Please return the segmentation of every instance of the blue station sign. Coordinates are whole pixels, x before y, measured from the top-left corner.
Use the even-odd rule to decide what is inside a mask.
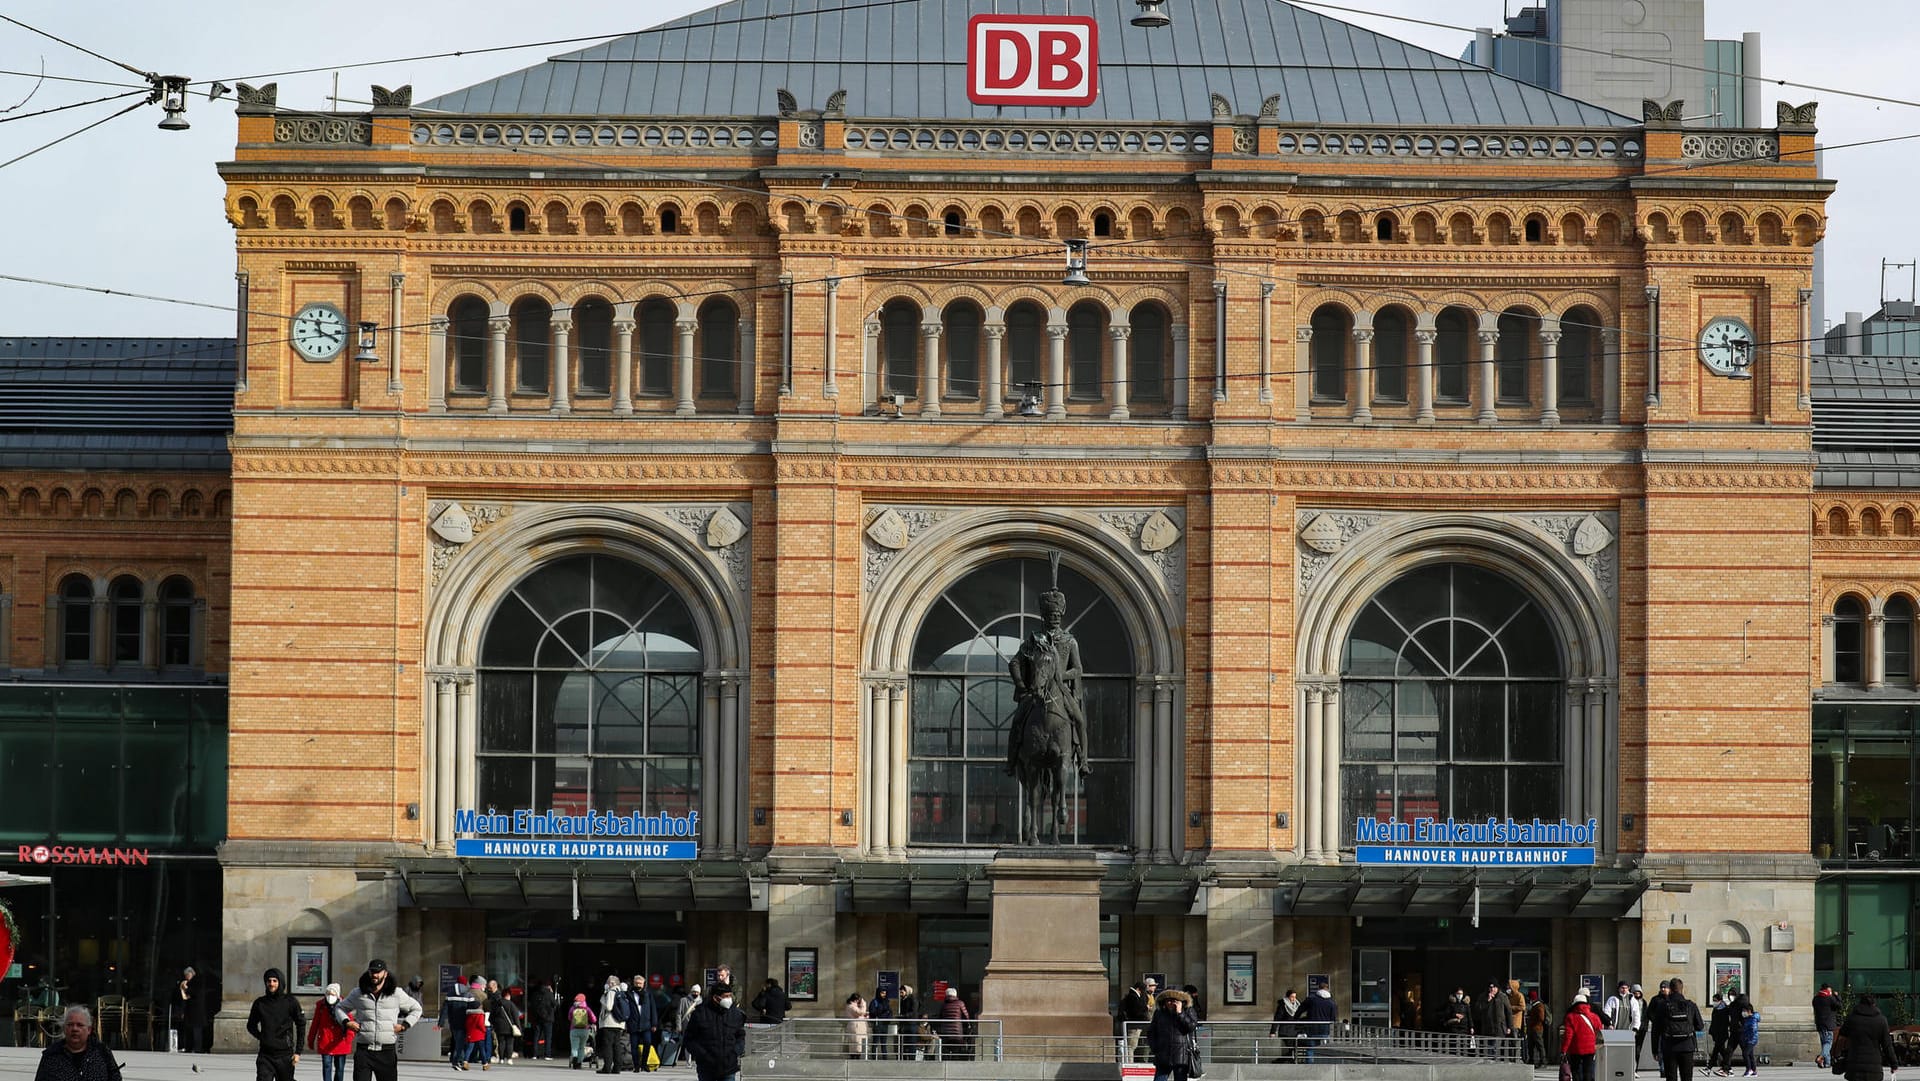
[[[604,813],[590,810],[576,813],[522,809],[506,812],[460,809],[455,812],[455,855],[463,858],[590,860],[690,860],[698,857],[699,811],[683,816]]]
[[[1355,862],[1362,865],[1438,867],[1546,867],[1595,866],[1598,820],[1579,823],[1564,819],[1555,822],[1504,820],[1463,821],[1421,818],[1408,822],[1362,818],[1356,821]]]

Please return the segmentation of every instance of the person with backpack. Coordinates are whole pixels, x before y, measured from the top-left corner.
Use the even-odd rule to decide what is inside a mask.
[[[1693,1081],[1694,1062],[1697,1052],[1697,1036],[1706,1026],[1697,1005],[1685,998],[1683,980],[1676,978],[1668,982],[1668,990],[1663,1008],[1659,1012],[1659,1030],[1663,1077],[1668,1081]]]
[[[603,988],[596,1034],[596,1047],[599,1064],[598,1072],[604,1074],[620,1073],[626,1039],[626,1024],[632,1013],[631,1000],[625,995],[617,976],[609,974]]]
[[[1596,1055],[1604,1022],[1591,1009],[1585,990],[1576,994],[1565,1017],[1560,1051],[1567,1077],[1572,1081],[1594,1081]]]
[[[1523,1020],[1526,1041],[1524,1051],[1524,1060],[1535,1066],[1548,1065],[1547,1048],[1547,1031],[1549,1024],[1549,1010],[1537,991],[1529,992],[1530,1003]]]
[[[587,1046],[593,1039],[593,1027],[601,1020],[593,1015],[593,1008],[587,1005],[587,997],[584,993],[573,996],[573,1005],[567,1007],[567,1069],[577,1070],[587,1062]]]

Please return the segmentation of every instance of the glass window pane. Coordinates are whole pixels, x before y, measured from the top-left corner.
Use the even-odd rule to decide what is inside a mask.
[[[1348,762],[1393,761],[1393,712],[1394,684],[1348,682],[1343,685],[1341,703],[1343,722],[1341,753]]]
[[[1009,723],[1014,707],[1013,686],[1010,678],[975,678],[966,681],[967,714],[966,719],[966,753],[969,758],[1004,759],[1007,753]]]
[[[510,594],[501,603],[491,618],[482,645],[481,664],[488,666],[531,666],[534,661],[534,651],[545,630],[545,622],[531,610],[517,594]]]
[[[647,679],[643,676],[594,676],[590,685],[593,697],[592,749],[595,755],[638,755],[646,752]]]
[[[958,757],[963,754],[964,718],[960,680],[940,677],[916,677],[911,681],[912,697],[910,717],[912,730],[912,755],[917,756]]]
[[[1500,761],[1505,755],[1505,685],[1497,682],[1463,682],[1452,685],[1452,758],[1457,761]]]
[[[126,807],[140,810],[127,816],[124,838],[127,843],[183,846],[191,842],[191,786],[205,779],[192,774],[190,731],[184,702],[180,702],[177,714],[169,721],[127,725],[124,735],[126,760],[130,767],[124,773]]]
[[[532,730],[534,674],[525,672],[482,672],[478,675],[479,715],[478,750],[483,753],[525,753],[532,750]]]
[[[1080,843],[1112,846],[1126,844],[1130,829],[1133,780],[1131,762],[1095,762],[1086,780],[1078,804],[1078,834]]]
[[[1403,822],[1410,822],[1417,818],[1445,818],[1448,812],[1452,771],[1442,772],[1435,766],[1403,766],[1396,767],[1397,793],[1397,817]]]
[[[995,845],[1012,843],[1018,840],[1018,785],[999,763],[991,764],[973,764],[966,766],[966,810],[965,843]],[[1070,842],[1071,838],[1063,837],[1063,841]]]
[[[578,556],[555,561],[541,568],[515,588],[515,592],[548,621],[555,621],[570,613],[585,610],[591,606],[592,557]]]
[[[584,754],[588,751],[590,730],[588,700],[592,677],[583,674],[565,673],[541,673],[537,678],[537,691],[535,723],[535,751],[542,753]]]
[[[961,842],[963,826],[963,765],[959,762],[918,760],[910,762],[910,837],[913,844],[955,844]]]
[[[698,750],[699,700],[700,686],[696,676],[682,674],[653,676],[648,679],[649,703],[647,753],[655,755],[695,754]]]
[[[1522,821],[1538,818],[1550,822],[1558,820],[1563,812],[1561,785],[1562,770],[1556,766],[1515,766],[1508,770],[1508,806],[1503,815]]]
[[[1077,612],[1070,611],[1065,622],[1066,627],[1074,636],[1079,644],[1083,670],[1088,673],[1108,674],[1129,673],[1133,670],[1130,642],[1120,618],[1106,598],[1096,593],[1084,609]],[[1069,592],[1069,608],[1073,607],[1077,598]]]
[[[700,774],[698,758],[690,757],[657,757],[648,760],[647,788],[648,798],[646,813],[685,816],[698,809],[700,797]]]
[[[1509,683],[1508,759],[1515,762],[1554,762],[1560,760],[1560,737],[1562,725],[1559,706],[1560,697],[1558,684],[1538,683]]]
[[[646,811],[646,778],[645,759],[637,757],[624,758],[596,757],[593,761],[593,809],[612,814],[623,815]]]
[[[1833,625],[1834,645],[1834,679],[1840,683],[1863,683],[1861,656],[1862,623],[1850,620],[1836,620]]]
[[[1451,813],[1456,819],[1479,820],[1491,817],[1503,817],[1505,805],[1504,770],[1498,767],[1484,766],[1458,766],[1450,771],[1450,784],[1452,800]]]
[[[593,649],[593,614],[589,611],[580,611],[562,618],[555,623],[542,640],[536,654],[536,666],[544,668],[569,669],[588,666],[588,659]]]
[[[1885,667],[1885,677],[1888,682],[1908,683],[1912,681],[1912,667],[1911,622],[1889,620],[1884,625],[1885,647],[1884,657]]]
[[[1448,754],[1444,716],[1446,687],[1444,683],[1404,681],[1397,684],[1398,703],[1397,728],[1394,741],[1394,759],[1403,762],[1429,762],[1445,758]]]
[[[119,784],[122,756],[118,710],[97,708],[112,705],[110,698],[100,703],[85,703],[78,717],[69,717],[68,700],[79,695],[70,689],[59,704],[54,765],[57,795],[55,825],[58,838],[66,842],[97,843],[114,841],[119,835],[119,814],[122,802]]]
[[[1361,817],[1385,822],[1395,814],[1395,800],[1393,766],[1343,765],[1341,769],[1341,828],[1344,845],[1354,844],[1354,825]]]
[[[1346,644],[1344,666],[1345,674],[1354,676],[1391,675],[1396,671],[1399,651],[1406,632],[1378,604],[1368,603],[1356,621]]]
[[[476,799],[480,807],[505,811],[532,806],[532,771],[528,760],[523,758],[482,756],[477,759],[476,784]]]
[[[961,671],[965,669],[966,657],[975,647],[977,635],[976,627],[943,595],[930,609],[915,640],[912,662],[914,671]]]
[[[1855,880],[1847,883],[1846,895],[1847,965],[1848,969],[1905,969],[1909,962],[1907,942],[1911,905],[1910,888],[1906,882],[1880,882]]]
[[[50,692],[37,689],[6,688],[0,694],[0,776],[5,778],[7,814],[0,816],[0,837],[10,841],[41,841],[52,834],[53,773],[47,767],[53,756],[53,730]]]
[[[533,760],[535,809],[542,811],[551,810],[569,814],[583,813],[592,808],[590,786],[593,762],[587,757],[568,757],[564,758],[537,758]]]
[[[1084,681],[1083,691],[1088,733],[1088,755],[1093,758],[1130,758],[1134,723],[1133,686],[1131,679],[1097,678]]]

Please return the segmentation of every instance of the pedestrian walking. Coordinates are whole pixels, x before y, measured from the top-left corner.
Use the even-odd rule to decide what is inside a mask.
[[[1282,1039],[1283,1061],[1294,1062],[1298,1060],[1304,1033],[1306,1006],[1300,999],[1295,989],[1289,988],[1281,999],[1277,1002],[1270,1034]]]
[[[463,1070],[469,1069],[472,1063],[478,1062],[484,1072],[490,1068],[491,1058],[491,1043],[489,1037],[491,1003],[483,982],[478,976],[470,981],[469,992],[474,1002],[467,1012],[464,1019],[467,1051],[467,1057],[458,1067]]]
[[[770,1024],[778,1024],[783,1023],[790,1008],[790,998],[775,978],[767,978],[763,988],[751,1003],[752,1008],[760,1014],[763,1022]]]
[[[1525,1016],[1527,1008],[1527,999],[1520,986],[1520,980],[1510,978],[1505,995],[1507,1014],[1507,1034],[1518,1039],[1524,1037]]]
[[[1697,1052],[1697,1036],[1705,1027],[1698,1006],[1685,997],[1683,980],[1677,978],[1669,981],[1665,1002],[1659,1011],[1663,1077],[1670,1081],[1693,1081],[1694,1063]]]
[[[1897,1069],[1898,1061],[1891,1038],[1888,1021],[1878,1008],[1876,997],[1873,993],[1861,993],[1852,1010],[1840,1025],[1829,1050],[1829,1060],[1845,1081],[1883,1081],[1883,1070],[1890,1074]]]
[[[1337,1019],[1337,1007],[1333,1001],[1330,988],[1323,986],[1308,996],[1305,1018],[1307,1023],[1304,1044],[1304,1061],[1311,1063],[1315,1057],[1315,1048],[1327,1042],[1330,1038],[1333,1024]]]
[[[957,987],[949,986],[946,992],[946,998],[939,1011],[936,1031],[941,1040],[943,1058],[963,1061],[971,1059],[969,1033],[972,1016],[960,995]]]
[[[1730,1025],[1737,1026],[1735,1034],[1741,1053],[1744,1070],[1743,1077],[1752,1078],[1757,1076],[1757,1048],[1761,1019],[1761,1015],[1746,996],[1741,993],[1729,1007]]]
[[[1583,991],[1577,994],[1565,1016],[1560,1049],[1563,1062],[1563,1075],[1570,1081],[1595,1081],[1595,1059],[1604,1022],[1591,1009],[1587,994]]]
[[[45,1047],[33,1081],[122,1081],[121,1069],[110,1053],[94,1034],[93,1016],[85,1006],[75,1004],[67,1007],[62,1020],[63,1040]]]
[[[609,974],[603,986],[596,1035],[596,1050],[599,1063],[598,1072],[604,1074],[616,1074],[620,1072],[626,1038],[626,1022],[632,1011],[631,999],[622,993],[622,986],[617,976]]]
[[[536,1059],[550,1059],[554,1025],[560,1005],[559,995],[555,988],[556,981],[541,980],[529,997],[529,1013],[532,1029],[532,1057]]]
[[[350,1015],[348,1026],[355,1034],[353,1081],[397,1081],[397,1046],[400,1035],[417,1022],[423,1014],[423,1007],[412,995],[400,988],[389,972],[384,960],[371,960],[356,989],[344,1000]]]
[[[1530,1003],[1523,1022],[1526,1038],[1524,1053],[1525,1061],[1536,1066],[1548,1065],[1547,1032],[1550,1022],[1549,1010],[1537,990],[1529,993]]]
[[[257,1042],[256,1070],[258,1081],[293,1081],[300,1050],[306,1039],[306,1021],[299,1000],[286,990],[284,974],[278,968],[268,968],[263,975],[264,993],[253,1001],[246,1024],[246,1033]]]
[[[1139,1062],[1145,1053],[1143,1026],[1153,1018],[1150,981],[1140,980],[1131,985],[1122,996],[1119,1008],[1123,1036],[1126,1040],[1127,1060]]]
[[[740,1070],[741,1050],[745,1029],[745,1014],[736,1007],[730,984],[718,980],[708,989],[705,999],[691,1014],[683,1031],[684,1049],[693,1062],[699,1081],[736,1081]]]
[[[585,1061],[588,1047],[593,1038],[597,1017],[589,1005],[585,993],[578,993],[567,1011],[567,1026],[570,1053],[569,1062],[570,1069],[581,1069]]]
[[[870,1031],[869,1011],[867,1003],[856,991],[849,995],[844,1006],[843,1015],[847,1020],[845,1046],[848,1057],[854,1059],[865,1058]]]
[[[646,977],[636,974],[627,991],[630,1002],[629,1016],[626,1022],[629,1051],[634,1071],[650,1071],[658,1069],[656,1053],[660,1025],[658,1000],[650,989]]]
[[[1813,1017],[1820,1043],[1820,1049],[1815,1064],[1824,1068],[1830,1066],[1834,1040],[1840,1021],[1840,1002],[1831,983],[1823,983],[1812,1000]]]
[[[323,999],[315,1004],[314,1015],[307,1034],[306,1045],[320,1057],[322,1081],[346,1081],[346,1065],[353,1049],[353,1032],[346,1026],[350,1016],[343,1003],[340,984],[335,983],[327,985]]]
[[[1603,1019],[1609,1028],[1617,1031],[1634,1032],[1638,1030],[1641,1020],[1641,1011],[1644,1003],[1636,994],[1638,986],[1631,986],[1624,980],[1619,983],[1615,994],[1607,998],[1601,1011]]]
[[[178,1048],[183,1053],[203,1052],[207,1049],[201,1038],[206,1022],[206,986],[192,965],[184,967],[172,996],[172,1025],[178,1032]]]
[[[1183,991],[1170,989],[1157,995],[1157,1007],[1148,1026],[1146,1040],[1154,1067],[1154,1081],[1188,1081],[1197,1055],[1194,1041],[1198,1022],[1189,1008],[1192,999]]]
[[[688,994],[678,1003],[675,1029],[682,1035],[683,1045],[689,1019],[694,1010],[702,1003],[703,991],[701,984],[692,984]]]
[[[1717,991],[1712,1000],[1707,1029],[1708,1035],[1712,1042],[1712,1048],[1708,1056],[1707,1065],[1708,1073],[1724,1077],[1730,1075],[1732,1050],[1734,1045],[1734,1033],[1730,1018],[1731,1000]]]
[[[1670,981],[1661,981],[1654,996],[1648,1003],[1643,1015],[1643,1030],[1651,1041],[1653,1058],[1664,1076],[1667,1072],[1663,1050],[1666,1022],[1666,1010],[1670,988]]]

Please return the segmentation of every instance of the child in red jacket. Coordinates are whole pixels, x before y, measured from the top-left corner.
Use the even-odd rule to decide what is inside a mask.
[[[308,1031],[308,1046],[320,1056],[322,1081],[345,1081],[347,1060],[353,1049],[353,1035],[339,1018],[336,1009],[342,1010],[340,986],[336,983],[327,985],[324,1000],[315,1007],[313,1022]]]

